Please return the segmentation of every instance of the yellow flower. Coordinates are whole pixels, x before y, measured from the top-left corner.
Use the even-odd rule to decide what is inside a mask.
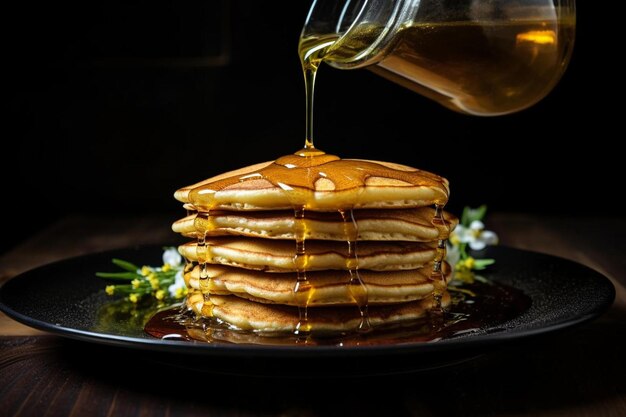
[[[161,268],[163,272],[167,272],[171,270],[171,265],[169,263],[165,263],[162,267],[163,268]]]
[[[147,266],[143,266],[141,269],[141,274],[144,276],[148,276],[152,272],[151,268]]]
[[[160,285],[160,284],[159,280],[155,277],[151,278],[150,277],[149,281],[153,290],[155,290],[159,289]]]
[[[187,295],[187,288],[185,287],[180,287],[176,289],[175,294],[175,298],[178,299],[179,299]]]
[[[163,300],[165,297],[165,291],[163,290],[158,290],[155,295],[156,299],[159,300]]]
[[[475,259],[472,257],[467,257],[463,262],[463,266],[469,270],[471,270],[474,268],[475,264]]]
[[[141,283],[140,280],[136,279],[135,279],[131,281],[132,286],[135,290],[136,289],[140,286]]]
[[[468,257],[467,259],[461,260],[455,265],[455,269],[454,278],[461,281],[468,283],[474,283],[474,274],[472,271],[475,265],[475,259],[472,257]]]
[[[449,237],[449,240],[452,245],[457,246],[461,243],[459,236],[455,233],[451,233]]]
[[[157,280],[157,275],[154,273],[150,273],[147,277],[147,279],[151,281],[152,282],[153,280]]]
[[[131,295],[130,293],[129,300],[133,303],[137,303],[139,300],[139,295],[134,293],[132,293]]]
[[[113,285],[107,285],[105,289],[106,294],[111,295],[113,295],[115,290],[115,286]]]
[[[465,268],[460,268],[462,269],[457,269],[454,274],[454,278],[460,281],[462,281],[466,283],[470,283],[470,284],[474,282],[474,274],[472,271]]]

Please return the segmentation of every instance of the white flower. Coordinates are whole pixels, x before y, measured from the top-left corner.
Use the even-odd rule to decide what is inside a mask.
[[[175,278],[175,282],[168,287],[168,291],[172,297],[176,298],[179,293],[185,289],[186,285],[183,276],[183,272],[184,271],[180,270],[176,273]]]
[[[458,225],[454,232],[461,243],[468,243],[472,250],[482,250],[488,245],[494,245],[498,243],[498,237],[494,232],[486,230],[484,224],[479,220],[475,220],[471,222],[469,227],[465,227],[461,225]]]
[[[163,265],[168,264],[172,267],[174,268],[180,266],[182,263],[182,258],[180,254],[178,252],[176,248],[169,248],[164,251],[163,256]]]

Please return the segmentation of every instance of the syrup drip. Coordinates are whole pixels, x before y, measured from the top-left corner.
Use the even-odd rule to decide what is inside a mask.
[[[196,249],[196,255],[198,260],[200,273],[199,276],[199,286],[204,298],[205,304],[210,304],[210,288],[211,286],[210,277],[207,271],[207,264],[211,257],[211,250],[210,245],[207,245],[206,240],[206,232],[198,235]],[[194,221],[198,225],[204,222],[210,222],[210,212],[198,212]],[[187,265],[191,264],[187,259]]]
[[[430,279],[434,287],[433,296],[435,303],[431,311],[432,314],[436,315],[440,315],[442,311],[442,296],[447,287],[447,284],[445,276],[442,271],[442,264],[446,254],[446,241],[450,231],[450,224],[444,219],[444,204],[436,204],[435,211],[432,223],[439,231],[439,236],[436,256],[433,263],[433,270]]]
[[[315,149],[313,138],[314,93],[316,76],[318,68],[329,49],[335,42],[337,38],[330,38],[325,42],[316,42],[315,44],[307,43],[303,43],[301,38],[299,46],[299,51],[304,78],[305,86],[306,112],[306,122],[305,143],[304,150],[310,150]]]
[[[294,332],[297,335],[306,338],[310,333],[311,329],[308,320],[308,304],[313,291],[312,287],[308,281],[306,271],[308,264],[308,257],[305,244],[306,236],[305,209],[301,207],[294,209],[294,220],[296,248],[294,259],[294,263],[297,271],[297,280],[294,287],[294,293],[298,304],[299,320]]]
[[[346,258],[346,266],[349,276],[348,286],[349,292],[355,303],[359,309],[361,320],[357,330],[361,332],[366,332],[372,329],[369,321],[368,308],[368,293],[367,288],[359,273],[358,266],[357,248],[358,232],[358,227],[352,210],[347,211],[343,210],[338,210],[344,222],[344,233],[348,248],[348,255]]]

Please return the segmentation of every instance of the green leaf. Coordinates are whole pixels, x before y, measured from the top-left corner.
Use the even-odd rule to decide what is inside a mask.
[[[459,244],[460,260],[464,260],[468,258],[469,256],[467,252],[467,249],[468,243],[461,243]]]
[[[462,213],[461,220],[461,225],[465,227],[468,227],[470,222],[469,223],[468,217],[469,219],[469,211],[472,209],[468,206],[465,206]]]
[[[474,209],[467,207],[464,209],[464,213],[463,220],[464,220],[463,225],[467,227],[474,221],[478,220],[482,220],[486,214],[487,209],[487,205],[482,205]]]
[[[487,259],[475,259],[473,270],[482,270],[486,269],[486,267],[495,263],[495,259],[485,258]]]
[[[475,280],[485,284],[493,285],[491,284],[493,283],[486,278],[480,275],[474,274],[474,278]]]
[[[116,273],[100,272],[96,272],[96,276],[103,278],[113,279],[126,280],[132,280],[139,277],[139,276],[136,272],[130,273],[132,272],[120,272]]]
[[[121,268],[131,272],[135,272],[140,269],[139,267],[135,265],[130,262],[115,258],[113,258],[112,261],[114,264]]]
[[[114,295],[115,294],[129,294],[135,291],[135,289],[131,286],[133,285],[115,285]]]

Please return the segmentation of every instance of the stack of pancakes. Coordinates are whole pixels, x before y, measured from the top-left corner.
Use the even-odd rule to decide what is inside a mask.
[[[384,162],[342,159],[319,152],[312,154],[295,154],[220,175],[177,191],[174,196],[189,210],[186,217],[174,223],[173,230],[195,240],[180,247],[179,251],[188,260],[185,277],[189,292],[186,305],[202,317],[210,317],[238,329],[281,334],[299,332],[336,333],[409,322],[424,316],[429,309],[447,304],[449,298],[444,288],[451,272],[443,259],[445,252],[444,242],[457,220],[442,211],[448,197],[448,183],[444,178],[406,166]]]

